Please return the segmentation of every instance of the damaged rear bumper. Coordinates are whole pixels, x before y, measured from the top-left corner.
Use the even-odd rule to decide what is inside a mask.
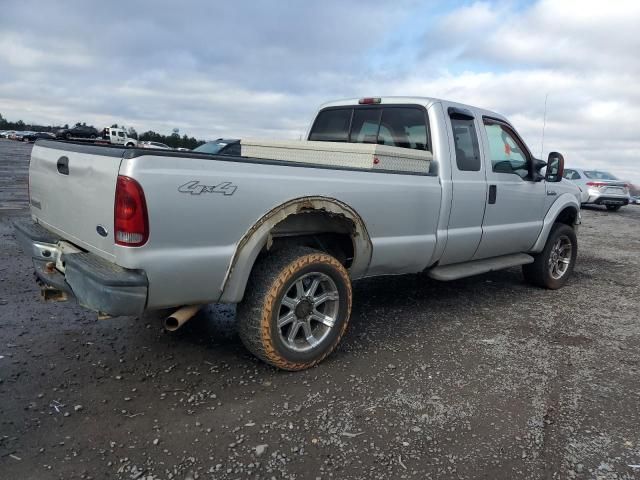
[[[145,309],[148,290],[148,279],[143,271],[125,269],[93,254],[81,251],[32,221],[28,220],[14,222],[16,236],[26,254],[31,256],[38,282],[41,286],[44,299],[62,300],[69,296],[74,296],[80,305],[103,314],[114,316],[140,315]]]

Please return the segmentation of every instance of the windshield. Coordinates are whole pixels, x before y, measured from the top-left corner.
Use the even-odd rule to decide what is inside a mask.
[[[194,149],[193,152],[205,153],[212,154],[216,154],[228,144],[224,142],[208,142]]]
[[[607,172],[601,171],[584,171],[585,176],[590,179],[609,180],[617,180],[617,177]]]

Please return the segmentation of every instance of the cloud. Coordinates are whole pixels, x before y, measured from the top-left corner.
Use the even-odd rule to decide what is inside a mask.
[[[318,105],[333,98],[373,95],[420,95],[440,97],[480,106],[508,115],[535,153],[540,154],[545,95],[549,93],[544,149],[562,151],[570,164],[606,168],[640,184],[639,141],[640,89],[636,88],[640,67],[640,33],[640,3],[623,0],[608,3],[576,1],[426,3],[409,0],[400,2],[340,0],[317,2],[280,1],[178,2],[168,0],[153,2],[99,2],[86,9],[86,2],[68,1],[62,10],[56,2],[19,1],[0,16],[0,113],[9,118],[56,123],[83,121],[101,126],[115,122],[168,133],[173,127],[202,138],[255,136],[298,138],[306,129]]]

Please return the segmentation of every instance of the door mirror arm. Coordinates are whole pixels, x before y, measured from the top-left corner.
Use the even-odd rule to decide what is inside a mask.
[[[542,160],[533,158],[533,169],[532,180],[535,182],[539,182],[545,179],[545,177],[541,172],[542,169],[547,166],[547,162],[546,162]]]

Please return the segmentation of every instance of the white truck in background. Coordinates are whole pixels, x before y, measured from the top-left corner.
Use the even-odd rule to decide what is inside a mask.
[[[105,127],[102,132],[102,140],[105,141],[105,140],[114,145],[122,145],[126,147],[131,148],[135,147],[138,143],[137,139],[128,136],[127,130],[125,128],[111,127]],[[97,143],[101,143],[99,140]]]

